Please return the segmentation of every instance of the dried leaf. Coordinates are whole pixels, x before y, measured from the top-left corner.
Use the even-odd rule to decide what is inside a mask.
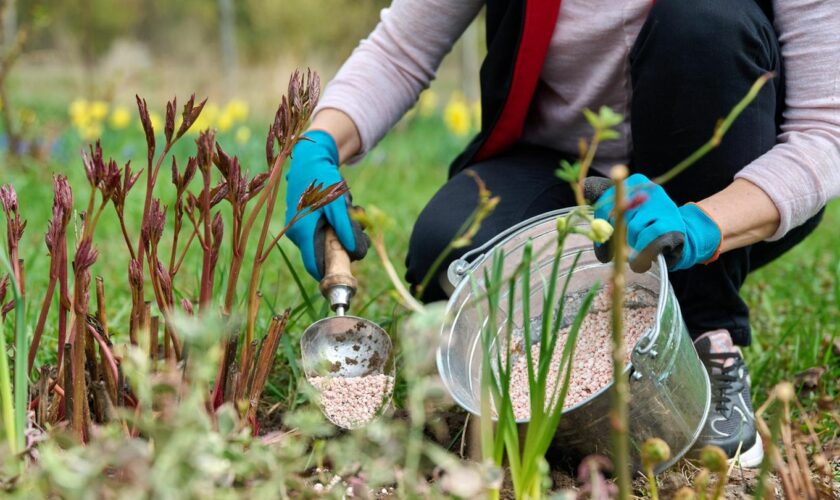
[[[199,169],[208,176],[213,162],[215,151],[215,144],[216,144],[214,132],[207,130],[200,133],[197,141],[196,139],[197,149],[196,159]]]
[[[270,176],[268,172],[263,172],[256,175],[250,182],[248,186],[248,199],[250,199],[257,195],[265,186]]]
[[[132,289],[136,290],[143,286],[144,279],[141,264],[135,259],[131,259],[129,263],[129,283]]]
[[[157,260],[156,265],[156,272],[158,279],[160,285],[164,296],[171,299],[172,295],[172,282],[171,277],[163,263],[159,260]]]
[[[813,367],[806,370],[795,375],[795,385],[800,388],[800,391],[810,392],[818,388],[821,378],[826,372],[826,368],[819,366],[817,367]]]
[[[166,106],[165,129],[165,136],[167,143],[171,145],[174,131],[177,98],[173,98],[172,100],[167,102]]]
[[[136,95],[136,99],[139,113],[146,139],[148,152],[148,160],[150,164],[153,160],[155,151],[155,140],[154,129],[149,115],[148,106],[145,100]]]
[[[77,274],[85,273],[95,262],[98,256],[98,252],[93,248],[91,240],[86,238],[78,246],[73,263],[73,268]]]
[[[184,106],[182,114],[182,122],[176,135],[176,140],[183,136],[192,126],[202,111],[207,101],[206,97],[197,107],[195,104],[195,95],[193,94]]]
[[[275,149],[276,133],[274,128],[274,124],[269,126],[266,140],[265,151],[267,165],[269,169],[272,167],[276,159]]]
[[[214,207],[224,199],[228,198],[229,190],[229,182],[223,181],[212,189],[210,195],[211,197],[210,206]]]
[[[347,183],[343,180],[324,188],[322,183],[316,184],[315,181],[309,185],[300,198],[297,207],[298,211],[302,212],[306,209],[314,211],[319,209],[334,201],[348,192]]]
[[[213,159],[215,165],[225,178],[229,177],[231,169],[232,158],[222,149],[221,145],[217,143],[216,146],[216,153]]]
[[[149,212],[141,227],[141,237],[145,246],[147,251],[157,246],[163,234],[165,224],[167,208],[166,206],[161,207],[160,199],[153,199]]]
[[[16,213],[18,210],[18,200],[16,192],[11,184],[0,186],[0,204],[2,204],[3,210],[8,214]]]
[[[95,145],[89,145],[90,156],[82,150],[82,160],[88,182],[93,188],[97,188],[103,180],[106,174],[106,166],[103,159],[103,154],[100,141],[96,141]]]
[[[181,302],[181,306],[185,313],[191,316],[194,315],[194,311],[192,303],[187,299],[185,297]]]
[[[48,224],[48,228],[45,237],[45,241],[48,249],[51,255],[55,255],[56,245],[60,244],[71,217],[72,205],[72,192],[67,178],[61,175],[55,175],[53,180],[54,188],[54,198],[52,210],[52,216]]]

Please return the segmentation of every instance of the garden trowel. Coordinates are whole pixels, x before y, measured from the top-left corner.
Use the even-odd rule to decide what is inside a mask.
[[[337,315],[319,320],[308,327],[300,340],[303,370],[310,383],[313,377],[358,377],[381,374],[393,376],[392,343],[390,337],[380,326],[366,319],[347,315],[357,288],[357,281],[351,273],[350,258],[331,227],[327,227],[325,237],[325,272],[320,284],[321,293],[329,302],[331,310]],[[390,401],[390,393],[384,399]]]

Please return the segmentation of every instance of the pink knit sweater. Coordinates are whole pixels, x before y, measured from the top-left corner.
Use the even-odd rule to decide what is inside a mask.
[[[779,33],[786,76],[786,111],[777,146],[742,169],[737,176],[758,185],[773,200],[782,218],[778,231],[769,239],[777,240],[818,212],[832,198],[840,196],[840,0],[774,0],[776,29]],[[628,53],[643,24],[651,5],[650,0],[564,0],[522,140],[564,151],[577,151],[577,140],[592,133],[580,112],[606,105],[627,116],[630,99]],[[381,21],[368,39],[363,40],[326,89],[318,109],[336,108],[350,116],[360,132],[364,153],[374,146],[413,104],[434,77],[440,62],[480,10],[484,0],[394,0],[391,7],[382,11]],[[623,140],[605,143],[600,147],[595,169],[628,161],[630,146],[629,121],[620,126]]]

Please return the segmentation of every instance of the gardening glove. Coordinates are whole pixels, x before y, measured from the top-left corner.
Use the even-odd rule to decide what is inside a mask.
[[[352,260],[359,260],[365,256],[370,242],[358,222],[351,219],[348,210],[351,206],[351,198],[348,194],[298,220],[286,233],[299,249],[306,270],[315,280],[320,280],[324,274],[324,249],[325,231],[328,224],[334,229],[339,240]],[[287,182],[286,201],[286,225],[294,217],[301,196],[312,183],[322,183],[324,187],[340,182],[342,178],[338,169],[338,152],[336,144],[331,135],[323,131],[310,131],[293,147],[291,158],[291,162],[286,178]]]
[[[678,207],[661,187],[642,174],[634,174],[625,181],[628,207],[625,218],[627,229],[627,243],[631,249],[629,263],[632,270],[638,273],[646,272],[659,254],[663,255],[670,270],[674,271],[687,269],[699,263],[709,263],[717,259],[723,238],[719,225],[698,205],[691,203]],[[595,202],[595,217],[606,219],[613,223],[614,191],[610,180],[603,178],[590,177],[585,180],[584,188],[586,199]],[[611,258],[609,246],[596,244],[596,256],[603,262],[608,262]]]

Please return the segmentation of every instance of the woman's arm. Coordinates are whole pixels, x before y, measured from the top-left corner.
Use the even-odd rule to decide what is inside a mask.
[[[837,24],[840,19],[840,1],[774,0],[776,25],[781,45],[785,74],[786,102],[779,144],[744,168],[735,177],[752,184],[753,188],[733,186],[703,202],[713,207],[722,226],[729,224],[733,233],[741,235],[733,241],[750,241],[753,237],[745,237],[745,233],[753,234],[767,228],[772,215],[758,189],[775,205],[779,215],[778,226],[768,239],[778,239],[814,215],[831,199],[840,195],[840,31]],[[758,204],[748,205],[743,213],[722,203],[742,204],[738,197],[744,195]]]
[[[326,131],[335,137],[342,163],[366,152],[377,143],[416,101],[421,91],[426,88],[434,77],[439,64],[483,6],[485,0],[393,0],[391,8],[383,9],[380,22],[369,37],[362,41],[326,88],[316,112],[312,127]]]
[[[361,147],[361,140],[358,129],[350,117],[339,109],[328,108],[320,111],[316,114],[308,130],[321,130],[330,134],[335,140],[339,155],[339,164],[343,164],[360,151]]]
[[[760,188],[748,181],[741,179],[737,179],[723,190],[697,204],[719,225],[723,239],[720,249],[721,253],[734,249],[750,245],[770,238],[778,229],[780,218],[779,213],[772,199]]]

